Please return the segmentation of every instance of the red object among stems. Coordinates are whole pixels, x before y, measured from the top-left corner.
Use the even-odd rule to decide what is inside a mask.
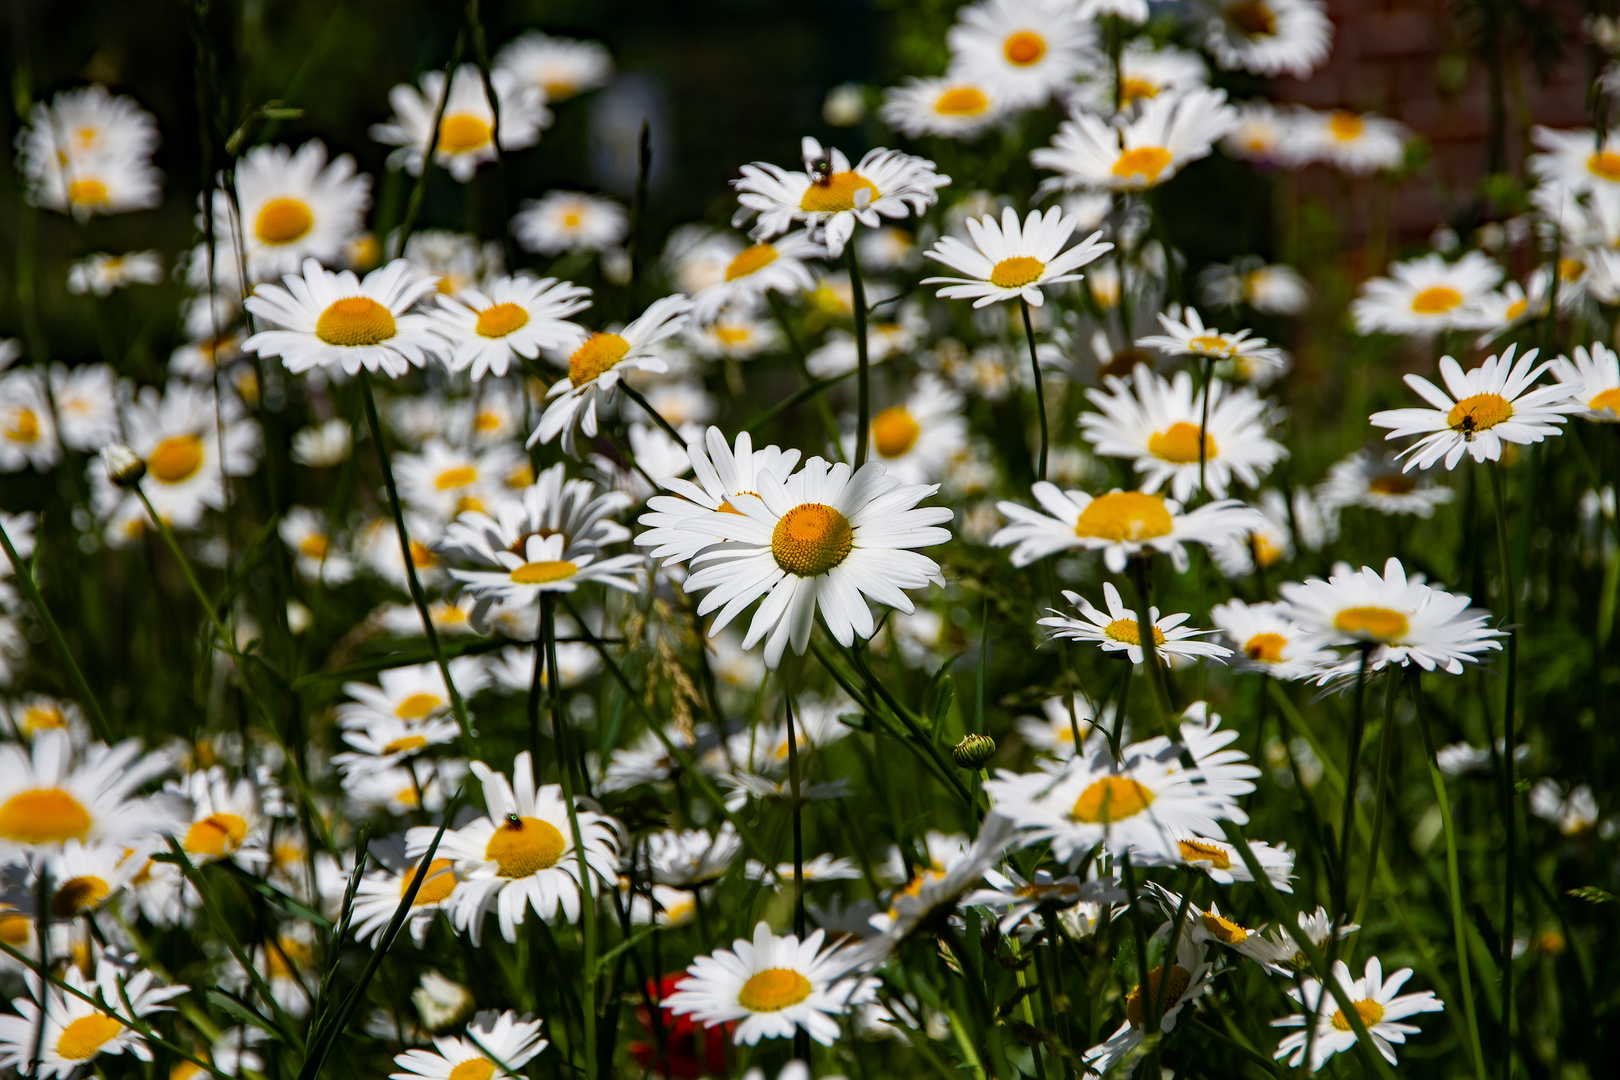
[[[659,1061],[657,1038],[650,1012],[644,1005],[636,1009],[636,1018],[649,1035],[648,1041],[632,1041],[628,1047],[630,1054],[644,1068],[650,1064],[661,1075],[668,1078],[694,1078],[705,1075],[724,1075],[726,1071],[726,1045],[730,1041],[735,1023],[703,1027],[688,1016],[675,1016],[667,1006],[660,1009],[666,1048],[665,1056]],[[647,991],[652,1000],[661,1002],[675,991],[676,984],[686,977],[685,971],[664,976],[655,983],[649,980]]]

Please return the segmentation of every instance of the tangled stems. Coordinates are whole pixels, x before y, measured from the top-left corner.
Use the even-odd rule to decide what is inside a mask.
[[[866,462],[870,432],[870,366],[867,333],[867,308],[864,288],[856,253],[856,244],[852,236],[845,251],[852,292],[852,301],[858,362],[856,447],[853,465],[857,470]]]
[[[1511,1076],[1513,999],[1514,877],[1516,840],[1515,769],[1513,749],[1515,744],[1515,716],[1518,646],[1516,627],[1516,594],[1507,535],[1506,511],[1499,463],[1491,460],[1489,468],[1496,512],[1496,526],[1507,637],[1507,673],[1504,700],[1504,739],[1501,760],[1501,797],[1506,837],[1503,884],[1503,917],[1500,955],[1502,959],[1502,1033],[1501,1074],[1504,1080]]]
[[[1030,359],[1035,392],[1040,434],[1040,446],[1036,472],[1037,480],[1043,481],[1047,479],[1048,447],[1049,443],[1047,414],[1045,405],[1043,384],[1028,301],[1020,294],[1019,301]]]

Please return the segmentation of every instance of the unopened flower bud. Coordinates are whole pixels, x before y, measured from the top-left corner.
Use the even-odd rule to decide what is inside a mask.
[[[952,749],[952,757],[956,764],[963,769],[974,770],[980,769],[996,753],[996,743],[991,737],[981,734],[968,734]]]
[[[120,443],[114,443],[101,449],[101,456],[107,470],[109,478],[115,485],[124,488],[134,488],[146,474],[147,468],[146,462],[127,445]]]

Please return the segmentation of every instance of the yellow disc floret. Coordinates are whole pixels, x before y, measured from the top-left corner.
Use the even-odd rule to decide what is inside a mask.
[[[1124,151],[1112,166],[1112,174],[1125,180],[1140,176],[1147,184],[1154,184],[1160,175],[1171,163],[1172,155],[1167,148],[1149,146]]]
[[[413,903],[417,907],[443,902],[453,893],[457,880],[453,870],[453,860],[440,858],[430,863]],[[404,897],[420,865],[416,865],[404,874],[401,881],[400,896]]]
[[[1467,435],[1486,430],[1510,419],[1513,414],[1512,404],[1497,393],[1482,393],[1466,397],[1457,402],[1448,413],[1447,420],[1448,426]]]
[[[990,283],[1000,288],[1015,289],[1038,282],[1045,268],[1043,261],[1027,256],[1014,256],[1000,260],[992,269],[989,278]]]
[[[595,333],[588,339],[569,357],[569,377],[571,385],[576,388],[592,382],[623,359],[629,350],[629,343],[620,335],[609,333]]]
[[[893,406],[882,411],[872,420],[872,441],[879,455],[886,458],[898,458],[912,449],[920,434],[920,426],[904,406]]]
[[[967,86],[959,86],[946,89],[935,100],[934,111],[941,116],[960,116],[969,117],[983,115],[990,107],[989,100],[983,92],[975,87]]]
[[[865,192],[871,202],[879,198],[879,190],[871,181],[852,170],[833,174],[823,182],[810,184],[801,198],[800,210],[807,212],[832,213],[853,210],[857,204],[857,192]]]
[[[177,484],[188,480],[198,472],[203,462],[204,450],[202,438],[198,435],[188,434],[165,439],[152,451],[147,460],[149,474],[162,483]]]
[[[318,318],[315,330],[317,338],[325,344],[340,347],[374,346],[395,336],[397,328],[394,316],[388,308],[367,297],[348,297],[336,301],[326,308]]]
[[[21,844],[58,844],[70,839],[84,840],[94,824],[90,813],[73,795],[59,788],[36,788],[17,793],[0,805],[0,837]]]
[[[808,979],[796,970],[784,968],[772,968],[758,972],[745,981],[738,994],[738,1004],[752,1012],[775,1012],[805,1000],[811,993],[812,987]]]
[[[281,197],[266,202],[257,215],[254,226],[255,235],[260,242],[270,245],[286,245],[299,240],[310,232],[314,224],[314,216],[308,205],[300,199]]]
[[[846,516],[832,507],[817,503],[806,503],[793,508],[780,519],[773,530],[772,552],[781,570],[802,577],[809,577],[825,573],[839,565],[848,557],[853,545],[853,529]]]
[[[491,142],[492,128],[481,118],[467,114],[453,114],[443,118],[440,125],[437,149],[442,153],[457,154],[477,150]]]
[[[725,281],[731,281],[754,274],[775,261],[779,257],[779,253],[771,243],[758,243],[744,249],[735,256],[727,266],[724,275]]]
[[[1091,783],[1078,797],[1071,811],[1071,818],[1078,822],[1093,824],[1108,824],[1126,819],[1144,811],[1153,803],[1155,796],[1151,790],[1134,779],[1121,776],[1106,776]]]
[[[499,876],[511,879],[524,878],[556,865],[565,852],[566,844],[561,832],[548,822],[534,817],[516,817],[499,826],[486,845],[485,859],[497,863]]]
[[[1334,625],[1340,631],[1363,638],[1387,643],[1397,640],[1408,632],[1409,624],[1407,616],[1401,612],[1379,606],[1356,606],[1340,610],[1335,616]]]
[[[1098,496],[1081,512],[1073,530],[1077,537],[1121,541],[1139,541],[1168,535],[1172,530],[1172,519],[1162,496],[1138,492],[1115,492]]]
[[[578,573],[578,567],[574,562],[566,560],[550,560],[525,563],[509,572],[512,582],[526,585],[547,584],[568,579]]]
[[[1200,427],[1187,422],[1176,422],[1164,431],[1156,432],[1148,438],[1148,452],[1161,459],[1176,464],[1192,464],[1200,461]],[[1217,453],[1216,442],[1206,429],[1202,434],[1202,460],[1213,459]]]
[[[1383,1019],[1385,1012],[1384,1005],[1370,999],[1364,999],[1351,1003],[1365,1026],[1370,1027],[1378,1023]],[[1331,1023],[1336,1030],[1346,1033],[1354,1029],[1342,1009],[1334,1012]]]
[[[102,1013],[96,1012],[67,1023],[56,1041],[56,1053],[67,1060],[82,1061],[95,1056],[103,1046],[125,1029],[123,1024]]]
[[[1459,290],[1443,285],[1437,285],[1423,289],[1414,296],[1411,302],[1411,310],[1417,314],[1434,315],[1443,314],[1461,305],[1464,299]]]
[[[494,305],[479,312],[474,331],[480,336],[487,338],[499,338],[508,336],[528,324],[530,316],[526,309],[515,303],[508,302]]]

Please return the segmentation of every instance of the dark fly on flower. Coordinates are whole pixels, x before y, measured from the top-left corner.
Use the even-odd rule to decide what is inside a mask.
[[[806,157],[804,160],[805,170],[812,182],[818,186],[825,186],[830,182],[833,170],[829,155],[823,154],[814,158]]]
[[[521,816],[514,812],[506,814],[506,821],[509,826],[515,829],[521,829],[523,826]]]

